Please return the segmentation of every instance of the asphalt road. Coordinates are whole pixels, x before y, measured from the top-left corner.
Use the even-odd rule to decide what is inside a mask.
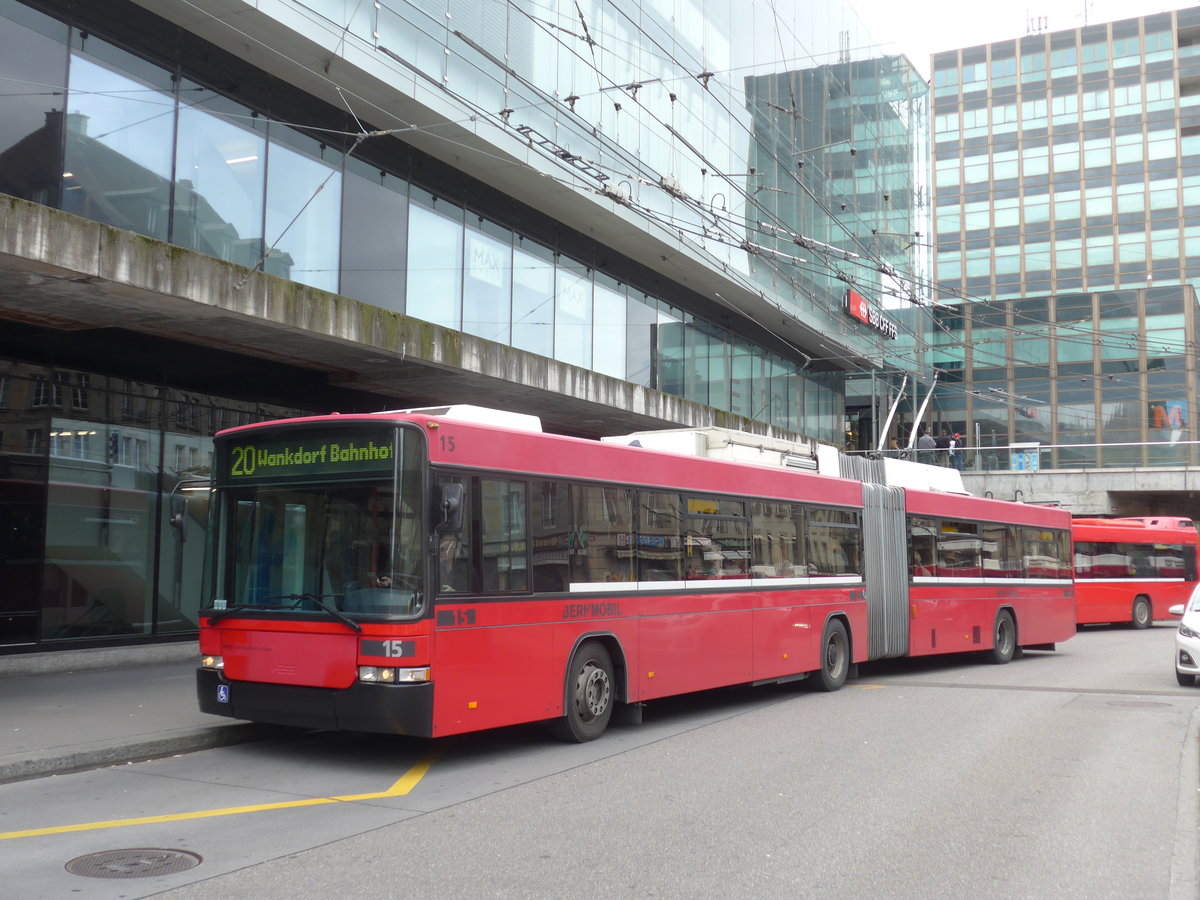
[[[1088,628],[1054,653],[1031,653],[1005,667],[964,659],[876,663],[834,695],[793,686],[727,690],[649,705],[642,725],[619,727],[590,745],[555,744],[536,726],[437,741],[309,733],[83,773],[0,785],[0,898],[373,898],[505,898],[948,897],[1196,898],[1200,893],[1197,877],[1200,690],[1177,687],[1170,667],[1174,626],[1164,623],[1147,631]],[[133,878],[135,866],[104,879],[70,873],[68,862],[102,850],[156,849],[187,852],[195,866],[174,874]]]

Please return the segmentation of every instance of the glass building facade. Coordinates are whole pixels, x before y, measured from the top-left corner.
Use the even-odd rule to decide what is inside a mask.
[[[279,100],[253,104],[195,80],[178,64],[152,62],[80,27],[5,0],[0,75],[8,85],[37,84],[39,91],[8,90],[0,130],[0,191],[332,292],[826,440],[841,434],[841,377],[800,370],[803,357],[749,327],[730,329],[719,310],[699,311],[687,293],[612,260],[604,248],[519,226],[517,204],[484,203],[460,182],[412,177],[420,162],[354,136],[351,119],[342,113],[333,129],[329,110],[304,110],[314,125],[296,128]],[[702,262],[740,276],[779,308],[867,356],[879,345],[828,299],[831,264],[816,260],[811,277],[798,279],[785,260],[747,251],[746,245],[801,227],[856,253],[841,258],[851,277],[877,291],[878,258],[896,263],[894,248],[858,247],[860,235],[878,227],[884,195],[903,218],[910,204],[912,165],[858,167],[842,190],[851,202],[838,216],[852,228],[812,227],[813,214],[762,203],[763,179],[746,171],[792,161],[803,144],[839,133],[854,134],[866,162],[893,152],[895,131],[870,109],[887,108],[896,86],[858,77],[850,64],[825,69],[823,81],[841,100],[835,125],[815,132],[756,124],[747,104],[760,104],[754,88],[748,94],[734,62],[762,49],[763,28],[749,29],[729,4],[711,4],[696,24],[695,47],[662,51],[657,30],[634,25],[634,11],[597,3],[590,16],[569,3],[553,18],[578,26],[581,17],[605,52],[582,60],[546,31],[533,11],[511,12],[497,33],[485,14],[459,3],[440,17],[419,6],[375,6],[366,14],[333,2],[284,5],[299,20],[342,28],[344,40],[371,46],[378,65],[394,79],[397,58],[446,86],[456,105],[493,117],[556,162],[569,155],[585,188],[621,193],[647,224],[664,225],[692,246]],[[886,67],[911,105],[915,79],[907,63],[892,57]],[[450,14],[461,27],[452,34],[430,32],[431,22]],[[793,195],[793,208],[810,202],[802,184],[768,189]],[[835,350],[823,371],[836,372],[852,352]],[[802,16],[786,23],[798,35],[812,29]],[[640,53],[614,52],[630,44]]]
[[[979,465],[1008,464],[1006,454],[987,450],[1015,443],[1039,444],[1042,469],[1195,465],[1198,460],[1190,418],[1196,412],[1196,285],[1200,274],[1200,11],[1188,9],[936,54],[933,69],[933,178],[937,315],[932,359],[943,375],[938,391],[939,419],[980,448]]]
[[[303,409],[238,400],[97,373],[0,359],[0,579],[0,647],[161,636],[195,632],[199,595],[197,580],[205,537],[212,435],[222,428],[307,412]]]
[[[221,260],[828,442],[842,442],[847,375],[890,357],[896,345],[845,312],[847,286],[885,307],[912,291],[887,273],[920,271],[920,248],[903,238],[918,227],[926,88],[903,58],[870,59],[874,40],[841,0],[781,8],[770,0],[514,3],[287,1],[255,16],[264,44],[279,48],[270,72],[164,18],[153,3],[0,0],[0,192]],[[323,409],[301,391],[275,390],[271,401],[196,377],[186,385],[149,377],[131,360],[98,367],[32,353],[0,355],[0,526],[6,536],[0,568],[12,587],[0,602],[0,649],[176,635],[194,631],[198,587],[190,572],[203,542],[203,490],[212,433],[227,425]],[[293,55],[304,40],[327,50],[322,72]],[[799,323],[821,343],[799,345],[775,323]],[[652,240],[673,250],[647,262],[628,248]],[[901,338],[913,345],[921,323],[905,308]],[[528,186],[531,175],[561,191],[552,204]],[[716,282],[741,291],[738,305],[710,286]],[[855,152],[839,158],[836,146],[848,139]],[[339,83],[338,67],[357,73]]]

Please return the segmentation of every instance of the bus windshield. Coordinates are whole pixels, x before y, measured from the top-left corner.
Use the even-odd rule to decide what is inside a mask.
[[[424,609],[420,468],[403,454],[394,454],[386,475],[340,469],[335,477],[310,476],[300,483],[278,477],[280,472],[261,470],[247,477],[218,479],[216,522],[213,530],[215,578],[212,605],[218,616],[237,610],[274,610],[349,620],[358,615],[419,616]],[[247,458],[267,459],[275,451],[270,439],[260,439],[257,443],[226,447],[218,459],[235,459],[244,469]],[[301,446],[293,435],[289,442]]]

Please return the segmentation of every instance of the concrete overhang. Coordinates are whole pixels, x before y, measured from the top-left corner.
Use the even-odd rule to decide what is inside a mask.
[[[1200,522],[1200,470],[1184,466],[1147,468],[1068,469],[1031,471],[988,470],[963,473],[963,481],[968,490],[979,496],[992,496],[998,499],[1061,506],[1076,516],[1138,516],[1162,514],[1187,515]]]
[[[760,423],[697,403],[438,326],[11,197],[0,195],[0,319],[69,331],[116,329],[219,350],[321,373],[330,385],[381,396],[392,408],[466,402],[539,415],[548,430],[596,436],[659,428],[719,426],[758,433],[779,433]]]
[[[880,362],[824,325],[811,324],[772,299],[746,274],[707,255],[696,241],[643,215],[602,193],[571,168],[538,149],[516,131],[517,117],[507,120],[496,110],[470,109],[444,88],[365,45],[319,14],[282,0],[263,0],[253,5],[237,0],[134,0],[137,4],[297,88],[382,129],[397,129],[394,136],[371,139],[399,140],[527,204],[533,208],[765,329],[808,355],[823,360],[823,368],[878,369]]]

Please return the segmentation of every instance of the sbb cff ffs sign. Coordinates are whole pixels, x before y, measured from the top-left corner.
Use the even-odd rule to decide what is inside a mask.
[[[890,339],[896,339],[898,332],[897,325],[891,320],[884,317],[879,309],[874,306],[864,297],[853,289],[848,289],[846,295],[846,308],[850,315],[861,322],[878,331]]]

